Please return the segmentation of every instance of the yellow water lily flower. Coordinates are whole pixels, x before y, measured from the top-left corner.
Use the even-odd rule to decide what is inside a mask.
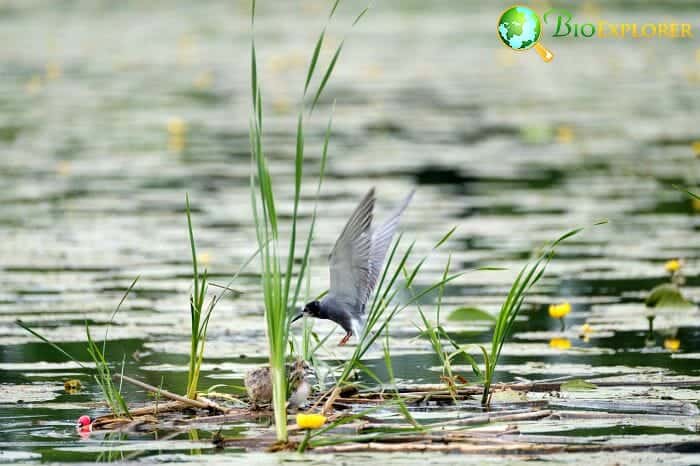
[[[46,80],[55,80],[61,77],[62,73],[61,67],[58,63],[54,62],[49,62],[46,66]]]
[[[211,88],[213,80],[213,76],[211,71],[204,71],[198,75],[195,79],[193,83],[196,88],[200,90],[206,90]]]
[[[57,174],[62,176],[66,176],[70,175],[71,171],[71,163],[68,161],[59,161],[56,165],[55,170]]]
[[[556,141],[562,144],[566,144],[571,143],[574,139],[574,131],[572,127],[563,125],[556,128]]]
[[[172,117],[167,120],[168,143],[169,150],[173,152],[179,152],[183,150],[186,142],[187,124],[182,118],[176,117]]]
[[[691,145],[692,149],[696,156],[696,157],[700,157],[700,140],[696,140],[698,141],[694,141]]]
[[[679,271],[681,269],[682,265],[681,261],[677,259],[673,259],[666,262],[664,266],[665,270],[670,273],[674,273]]]
[[[326,417],[320,414],[304,414],[300,413],[296,415],[296,420],[297,426],[301,429],[318,429],[326,423],[327,419]]]
[[[668,338],[664,340],[664,348],[670,351],[674,352],[679,350],[680,346],[680,340],[676,338]]]
[[[552,338],[549,343],[550,347],[551,348],[561,350],[567,350],[571,348],[571,343],[570,339],[557,337],[558,338]]]
[[[571,312],[571,305],[567,302],[557,304],[551,304],[549,307],[549,316],[556,319],[560,319],[564,317]]]
[[[24,85],[25,92],[28,94],[33,95],[37,93],[42,90],[43,85],[42,76],[35,75]]]
[[[581,327],[579,335],[579,338],[583,340],[586,344],[590,341],[590,337],[594,330],[593,329],[588,323],[584,323]]]
[[[175,136],[184,136],[187,128],[185,121],[179,117],[170,117],[167,122],[167,130],[170,135]]]
[[[207,252],[202,252],[197,254],[197,262],[203,265],[206,266],[210,265],[211,261],[211,255]]]

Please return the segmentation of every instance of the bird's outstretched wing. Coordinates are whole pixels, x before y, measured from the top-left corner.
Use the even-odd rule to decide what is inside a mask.
[[[330,273],[330,288],[327,297],[333,299],[342,304],[352,311],[362,308],[362,299],[368,287],[370,274],[370,260],[372,248],[371,225],[375,200],[373,187],[365,196],[351,216],[340,235],[329,257]]]
[[[413,197],[415,190],[412,190],[399,206],[393,211],[384,223],[371,231],[371,246],[369,260],[369,274],[367,282],[367,286],[361,297],[363,305],[367,303],[376,285],[382,269],[387,252],[398,226],[401,216]]]

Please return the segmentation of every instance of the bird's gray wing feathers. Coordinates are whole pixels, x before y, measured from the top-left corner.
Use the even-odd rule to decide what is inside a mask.
[[[394,210],[384,223],[371,231],[371,247],[369,259],[369,274],[367,282],[367,287],[364,291],[361,298],[363,304],[367,303],[378,281],[389,246],[390,246],[399,223],[401,216],[413,197],[415,190],[412,190],[399,206]]]
[[[368,286],[370,271],[370,260],[372,248],[371,225],[375,200],[374,195],[374,187],[365,196],[351,216],[340,235],[329,257],[330,273],[330,287],[328,296],[345,305],[350,310],[360,309],[364,303],[361,300]]]

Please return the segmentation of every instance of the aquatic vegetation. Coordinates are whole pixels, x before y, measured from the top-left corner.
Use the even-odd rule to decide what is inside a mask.
[[[510,332],[528,291],[540,280],[553,256],[557,245],[580,232],[581,228],[568,232],[541,250],[533,261],[525,265],[516,278],[506,299],[503,304],[497,317],[492,337],[492,341],[490,351],[483,346],[479,345],[483,358],[483,368],[479,367],[475,359],[465,350],[453,342],[457,348],[457,352],[462,354],[469,360],[476,375],[481,378],[484,386],[481,402],[483,406],[488,406],[490,402],[491,388],[495,372],[503,345]]]
[[[419,431],[423,430],[423,428],[410,413],[405,403],[400,394],[396,385],[393,368],[390,351],[389,340],[389,327],[387,326],[384,332],[385,338],[383,346],[384,359],[385,365],[389,379],[389,383],[394,393],[394,401],[404,418],[415,430]]]
[[[570,313],[571,309],[571,305],[567,302],[565,302],[558,304],[551,304],[548,309],[549,316],[556,319],[561,319]]]
[[[587,344],[590,340],[591,335],[595,332],[593,328],[590,324],[586,323],[585,323],[580,327],[579,338],[586,342]]]
[[[121,384],[117,386],[113,381],[111,368],[105,356],[107,339],[109,328],[122,305],[138,281],[138,276],[131,284],[125,292],[120,301],[112,313],[106,328],[104,338],[101,347],[92,339],[89,326],[87,322],[85,324],[87,343],[86,349],[95,365],[95,372],[92,377],[100,387],[106,402],[113,414],[118,417],[131,417],[127,404],[121,393],[122,389]],[[17,324],[27,331],[52,347],[71,360],[75,362],[83,368],[86,368],[82,362],[55,343],[50,341],[18,319]],[[123,374],[125,354],[122,360],[122,376]]]
[[[184,148],[186,144],[187,124],[181,117],[170,117],[167,122],[168,144],[168,149],[173,152],[181,152]]]
[[[224,289],[219,295],[211,297],[209,303],[205,306],[209,283],[207,270],[200,274],[199,269],[199,263],[203,256],[197,252],[193,230],[189,197],[186,194],[186,214],[193,272],[193,286],[189,301],[190,307],[190,348],[186,396],[191,399],[196,399],[199,382],[200,371],[204,356],[204,352],[207,335],[208,326],[213,310],[226,292],[233,291],[231,286],[240,274],[252,261],[258,253],[257,250],[244,262],[225,286],[213,285]]]
[[[678,259],[674,259],[667,261],[664,265],[664,269],[668,272],[672,274],[673,274],[681,270],[682,266],[682,262]]]
[[[442,378],[446,383],[453,397],[456,393],[457,383],[463,381],[457,376],[455,376],[452,366],[452,358],[448,352],[443,346],[442,341],[446,334],[445,330],[440,324],[440,319],[444,290],[444,282],[438,288],[438,297],[436,303],[436,320],[434,326],[424,312],[420,303],[415,303],[424,327],[419,329],[421,336],[428,339],[434,352],[440,359],[443,371]],[[448,260],[442,276],[443,281],[447,278],[451,263],[451,255]],[[447,319],[451,319],[459,309],[451,314]]]
[[[700,140],[696,140],[698,141],[693,141],[691,145],[691,148],[696,157],[700,157]]]
[[[550,304],[548,311],[550,317],[559,320],[561,325],[561,330],[564,331],[565,329],[565,322],[564,317],[570,313],[571,309],[571,304],[567,302],[563,302],[558,304]]]
[[[192,225],[189,196],[186,196],[186,212],[190,245],[192,257],[193,275],[193,289],[190,299],[190,314],[191,320],[190,349],[186,395],[189,399],[196,399],[200,372],[204,355],[204,351],[209,320],[217,301],[213,297],[205,310],[205,299],[207,295],[208,285],[207,271],[200,275],[198,269],[198,259]]]
[[[664,283],[653,288],[649,293],[645,301],[646,308],[679,308],[690,307],[693,305],[683,296],[679,287],[674,283]]]
[[[491,325],[495,323],[495,319],[489,312],[473,307],[461,307],[452,311],[447,318],[448,321],[458,321],[481,322]]]
[[[671,338],[666,338],[664,341],[664,348],[672,352],[677,352],[680,348],[680,340],[677,338],[673,337]]]
[[[550,339],[549,344],[550,348],[561,350],[566,350],[570,349],[572,345],[571,341],[568,338],[556,337]]]
[[[94,378],[100,387],[107,403],[114,415],[118,417],[124,416],[131,417],[126,401],[122,395],[122,391],[121,382],[118,387],[113,380],[109,364],[105,357],[105,347],[106,339],[103,343],[102,349],[92,340],[88,324],[86,323],[86,331],[88,342],[87,351],[95,363],[96,372]],[[122,367],[121,371],[123,375],[125,359],[125,354],[122,360]]]
[[[673,259],[668,261],[664,265],[664,270],[670,274],[670,283],[663,283],[655,287],[650,291],[645,300],[645,305],[648,309],[667,308],[686,308],[694,306],[682,295],[681,286],[686,282],[682,272],[683,265],[683,261],[679,259]],[[650,327],[648,339],[650,339],[653,332],[653,319],[650,319],[649,324]]]
[[[325,35],[325,27],[317,41],[309,64],[297,120],[294,171],[294,195],[288,251],[285,265],[280,256],[279,219],[275,199],[273,180],[264,150],[262,95],[261,85],[258,74],[254,31],[256,2],[253,0],[251,12],[251,81],[252,109],[250,127],[251,157],[251,200],[257,241],[259,249],[270,366],[273,392],[272,403],[274,412],[277,441],[287,442],[287,379],[285,365],[289,343],[290,312],[296,309],[301,288],[308,265],[310,249],[315,225],[318,201],[325,170],[332,122],[329,118],[322,151],[313,213],[301,263],[296,272],[296,285],[292,287],[297,249],[297,225],[302,184],[305,146],[304,121],[304,101],[315,73],[319,56]],[[321,79],[308,110],[312,113],[335,67],[343,46],[342,40],[329,63]],[[328,20],[332,18],[341,0],[336,0],[332,7]],[[368,9],[364,9],[356,18],[353,25],[357,23]]]

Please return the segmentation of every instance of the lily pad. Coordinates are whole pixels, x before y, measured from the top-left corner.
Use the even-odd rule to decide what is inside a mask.
[[[677,308],[691,307],[693,305],[684,298],[679,288],[675,284],[669,283],[658,285],[658,286],[651,290],[645,302],[646,306],[652,308],[672,307]]]
[[[594,384],[581,379],[575,379],[562,383],[560,389],[562,391],[582,391],[593,390],[597,388],[597,385]]]
[[[497,319],[487,312],[477,308],[469,307],[463,307],[453,310],[448,317],[448,320],[453,321],[484,321],[492,323]]]

